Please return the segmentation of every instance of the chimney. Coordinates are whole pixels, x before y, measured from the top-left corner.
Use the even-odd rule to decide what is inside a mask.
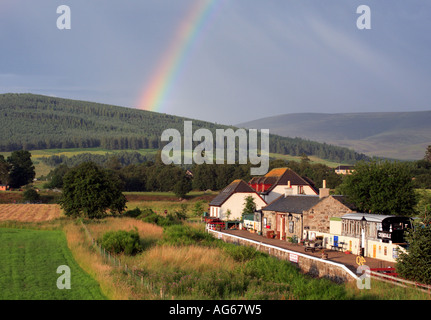
[[[329,196],[329,193],[330,189],[328,188],[326,188],[326,180],[323,180],[323,183],[322,188],[319,188],[319,198],[321,199]]]
[[[290,181],[288,181],[288,184],[286,188],[285,187],[285,192],[284,197],[286,197],[293,194],[293,189],[292,189]]]

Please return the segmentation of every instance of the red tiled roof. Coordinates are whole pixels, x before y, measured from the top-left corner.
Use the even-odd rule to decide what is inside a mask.
[[[276,168],[267,173],[264,177],[255,177],[250,180],[249,184],[266,184],[272,186],[265,192],[270,192],[275,186],[280,185],[288,185],[289,180],[291,185],[298,185],[302,186],[307,185],[311,187],[315,190],[313,183],[309,179],[303,178],[295,172],[289,168]]]

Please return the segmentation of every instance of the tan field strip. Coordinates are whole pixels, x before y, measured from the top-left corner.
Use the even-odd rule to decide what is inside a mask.
[[[10,221],[33,222],[40,222],[52,220],[56,219],[62,216],[62,210],[59,205],[55,204],[0,204],[0,221]]]

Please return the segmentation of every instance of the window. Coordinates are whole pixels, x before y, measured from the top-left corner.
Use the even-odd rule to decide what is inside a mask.
[[[294,222],[293,221],[289,221],[289,233],[294,233]]]

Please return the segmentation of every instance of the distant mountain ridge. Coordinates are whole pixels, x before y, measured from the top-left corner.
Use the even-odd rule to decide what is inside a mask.
[[[112,150],[127,149],[157,149],[163,146],[160,138],[163,131],[170,128],[176,129],[182,134],[185,120],[193,120],[193,131],[201,128],[205,128],[211,131],[215,137],[215,129],[237,128],[204,121],[196,120],[160,113],[130,108],[97,103],[31,94],[10,94],[0,94],[0,151],[51,149],[80,148],[100,148]],[[299,156],[303,154],[314,155],[322,159],[330,160],[338,162],[351,163],[367,157],[349,149],[297,138],[287,138],[270,134],[270,152],[295,156]]]
[[[408,112],[342,113],[331,114],[323,113],[299,113],[278,115],[238,124],[237,127],[254,128],[259,129],[263,128],[270,129],[270,132],[286,137],[298,137],[345,147],[370,156],[384,157],[403,160],[415,160],[423,158],[427,146],[431,144],[431,111],[414,111]]]

